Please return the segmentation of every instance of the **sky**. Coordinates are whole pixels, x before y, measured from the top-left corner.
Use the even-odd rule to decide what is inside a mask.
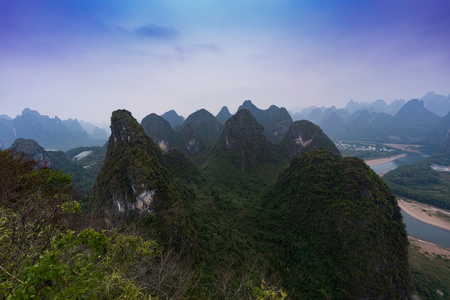
[[[215,115],[224,104],[234,113],[243,101],[249,99],[262,110],[273,104],[295,112],[310,106],[343,107],[351,100],[361,102],[382,99],[389,103],[395,100],[419,98],[431,91],[445,95],[450,94],[450,0],[440,0],[195,0],[0,0],[0,113],[14,117],[27,107],[51,117],[57,116],[62,119],[75,118],[86,121],[108,123],[112,112],[117,109],[128,109],[138,121],[150,113],[162,114],[172,108],[185,117],[203,107]]]

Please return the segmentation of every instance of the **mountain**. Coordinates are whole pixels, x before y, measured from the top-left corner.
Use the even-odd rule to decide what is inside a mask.
[[[436,121],[440,117],[433,113],[424,107],[424,103],[422,100],[412,99],[405,104],[395,116],[395,118],[402,121],[409,122],[415,124],[424,124]]]
[[[81,126],[77,120],[70,119],[65,121],[61,120],[57,117],[53,118],[44,115],[40,115],[39,112],[26,108],[23,112],[12,120],[0,119],[0,138],[4,148],[9,147],[16,138],[32,139],[47,149],[56,149],[67,150],[79,146],[102,145],[105,140],[91,138]]]
[[[271,150],[273,147],[263,134],[264,128],[255,119],[247,109],[241,109],[225,123],[224,129],[211,157],[224,155],[228,156],[231,162],[237,167],[243,171],[268,161],[272,159],[273,154]]]
[[[433,92],[429,92],[421,98],[419,99],[424,102],[424,106],[433,113],[442,117],[446,115],[450,110],[450,95],[446,96],[442,95],[438,95]]]
[[[328,150],[335,155],[341,155],[335,145],[321,129],[321,128],[311,122],[306,120],[298,121],[291,124],[287,132],[279,144],[283,156],[288,158],[289,160],[295,157],[317,148],[323,148]]]
[[[439,122],[439,129],[440,127],[439,134],[439,139],[440,149],[445,153],[450,153],[450,111],[447,115],[442,118]]]
[[[307,299],[408,299],[411,288],[411,281],[408,262],[408,239],[400,210],[395,197],[381,179],[359,158],[340,158],[323,149],[315,149],[293,160],[290,165],[279,175],[274,184],[269,187],[261,199],[260,210],[254,213],[261,229],[260,241],[274,258],[283,262],[279,265],[284,271],[284,287]]]
[[[13,129],[12,125],[13,121],[9,119],[1,118],[0,119],[0,149],[4,149],[10,146],[13,142],[15,138]]]
[[[36,162],[38,167],[45,167],[50,168],[54,167],[54,165],[44,148],[41,147],[38,143],[33,140],[29,139],[17,138],[11,146],[12,149],[25,153],[29,157]]]
[[[366,110],[361,111],[357,111],[349,117],[349,122],[346,129],[342,135],[349,138],[370,139],[376,140],[393,141],[401,141],[404,137],[397,134],[397,130],[395,126],[395,118],[388,114],[384,113],[379,114],[375,113],[370,113]]]
[[[173,129],[174,129],[178,126],[183,124],[185,120],[183,116],[178,115],[174,110],[171,110],[160,116],[169,122]]]
[[[276,144],[276,143],[280,142],[283,137],[286,133],[289,127],[293,122],[291,117],[285,108],[278,108],[270,114],[266,132],[271,142]]]
[[[216,118],[221,124],[225,124],[225,123],[232,115],[229,111],[227,107],[225,106],[223,106],[220,111],[216,116]]]
[[[387,113],[393,115],[395,115],[401,107],[405,104],[405,100],[396,100],[392,102],[389,106],[384,100],[379,99],[370,103],[366,102],[357,102],[350,100],[344,109],[350,114],[354,114],[353,113],[358,110],[366,110],[370,112],[379,113]]]
[[[201,109],[189,115],[185,122],[184,122],[180,132],[180,149],[186,154],[190,156],[201,155],[202,152],[206,152],[212,149],[219,138],[222,131],[223,127],[213,115],[204,109]]]
[[[403,99],[399,100],[396,100],[392,102],[389,106],[388,110],[385,112],[391,115],[395,115],[404,105],[407,102]]]
[[[304,115],[301,113],[297,112],[293,114],[291,114],[292,116],[293,121],[301,120],[305,119]]]
[[[165,165],[164,157],[157,144],[152,141],[145,133],[143,129],[127,110],[117,110],[112,113],[111,122],[111,134],[104,163],[98,175],[94,185],[93,194],[94,201],[93,206],[96,211],[103,213],[110,222],[116,219],[133,219],[138,220],[143,218],[148,230],[153,232],[167,242],[176,243],[186,239],[189,223],[188,218],[182,204],[183,199],[177,186]]]
[[[24,153],[31,159],[35,160],[39,168],[52,168],[61,171],[65,174],[70,174],[72,178],[74,186],[74,190],[81,196],[85,196],[91,193],[93,184],[98,173],[103,163],[105,151],[102,147],[82,147],[69,150],[66,154],[62,151],[47,151],[35,141],[30,139],[17,138],[11,146],[11,148]]]
[[[106,131],[104,127],[100,128],[92,123],[81,120],[77,121],[81,126],[87,133],[90,138],[96,140],[101,140],[105,141],[107,140],[109,136]],[[103,125],[98,125],[101,126]]]
[[[5,114],[0,114],[0,119],[8,120],[12,120],[12,118]]]
[[[394,131],[402,139],[414,142],[438,143],[438,138],[436,132],[435,132],[439,122],[439,116],[431,112],[424,107],[423,101],[414,99],[407,102],[395,116]]]
[[[285,108],[279,108],[274,105],[270,106],[267,110],[262,110],[256,107],[250,100],[245,100],[241,106],[239,106],[238,111],[242,109],[247,109],[251,113],[258,123],[263,126],[265,135],[271,142],[275,143],[279,142],[289,126],[293,122],[291,117]]]
[[[142,126],[146,134],[156,143],[157,143],[161,150],[165,152],[170,148],[177,144],[177,134],[172,128],[169,122],[163,118],[153,113],[144,118],[141,122],[141,126]]]
[[[233,197],[253,197],[259,191],[273,181],[278,171],[286,162],[284,158],[278,152],[276,146],[269,141],[264,134],[264,129],[255,119],[249,110],[241,109],[237,113],[227,120],[221,136],[214,149],[208,156],[206,161],[201,167],[209,186],[213,186],[221,194],[233,195]]]
[[[72,131],[75,132],[83,132],[84,130],[84,129],[80,124],[77,119],[72,119],[68,118],[70,119],[64,120],[62,122],[63,124]]]
[[[339,115],[335,112],[334,112],[326,119],[321,121],[320,123],[320,127],[328,136],[335,137],[342,136],[343,132],[345,131],[346,125]]]

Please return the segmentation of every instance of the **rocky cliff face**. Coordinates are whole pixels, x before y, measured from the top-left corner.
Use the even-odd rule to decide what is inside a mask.
[[[319,148],[323,148],[328,150],[335,155],[340,155],[339,151],[332,141],[328,137],[318,126],[306,120],[293,122],[279,144],[280,150],[284,155],[291,159],[296,156],[299,156],[313,149]]]
[[[161,150],[145,133],[143,129],[127,110],[119,110],[112,113],[111,121],[111,135],[109,139],[107,152],[103,166],[96,180],[93,193],[97,208],[101,209],[111,215],[128,216],[131,212],[139,214],[151,214],[165,209],[169,204],[177,201],[179,196],[172,188],[173,182],[165,167]]]

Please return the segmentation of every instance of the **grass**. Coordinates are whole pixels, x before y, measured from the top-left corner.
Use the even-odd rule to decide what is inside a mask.
[[[413,276],[416,294],[422,299],[450,299],[450,257],[443,255],[430,254],[426,252],[422,253],[419,251],[420,247],[414,245],[410,245],[409,250],[409,260]],[[440,295],[438,291],[442,292],[442,296]]]

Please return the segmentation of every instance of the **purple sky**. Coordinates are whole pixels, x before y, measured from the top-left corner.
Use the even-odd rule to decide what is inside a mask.
[[[343,107],[349,100],[362,101],[407,99],[419,98],[431,91],[446,95],[450,94],[450,0],[366,0],[362,1],[308,0],[229,0],[225,1],[147,0],[0,0],[0,113],[13,117],[27,107],[52,117],[56,115],[62,119],[75,118],[93,122],[108,122],[112,111],[121,108],[129,109],[138,120],[153,112],[160,114],[172,109],[185,116],[203,107],[216,115],[224,104],[233,112],[247,98],[263,110],[273,104],[297,111],[310,105]]]

